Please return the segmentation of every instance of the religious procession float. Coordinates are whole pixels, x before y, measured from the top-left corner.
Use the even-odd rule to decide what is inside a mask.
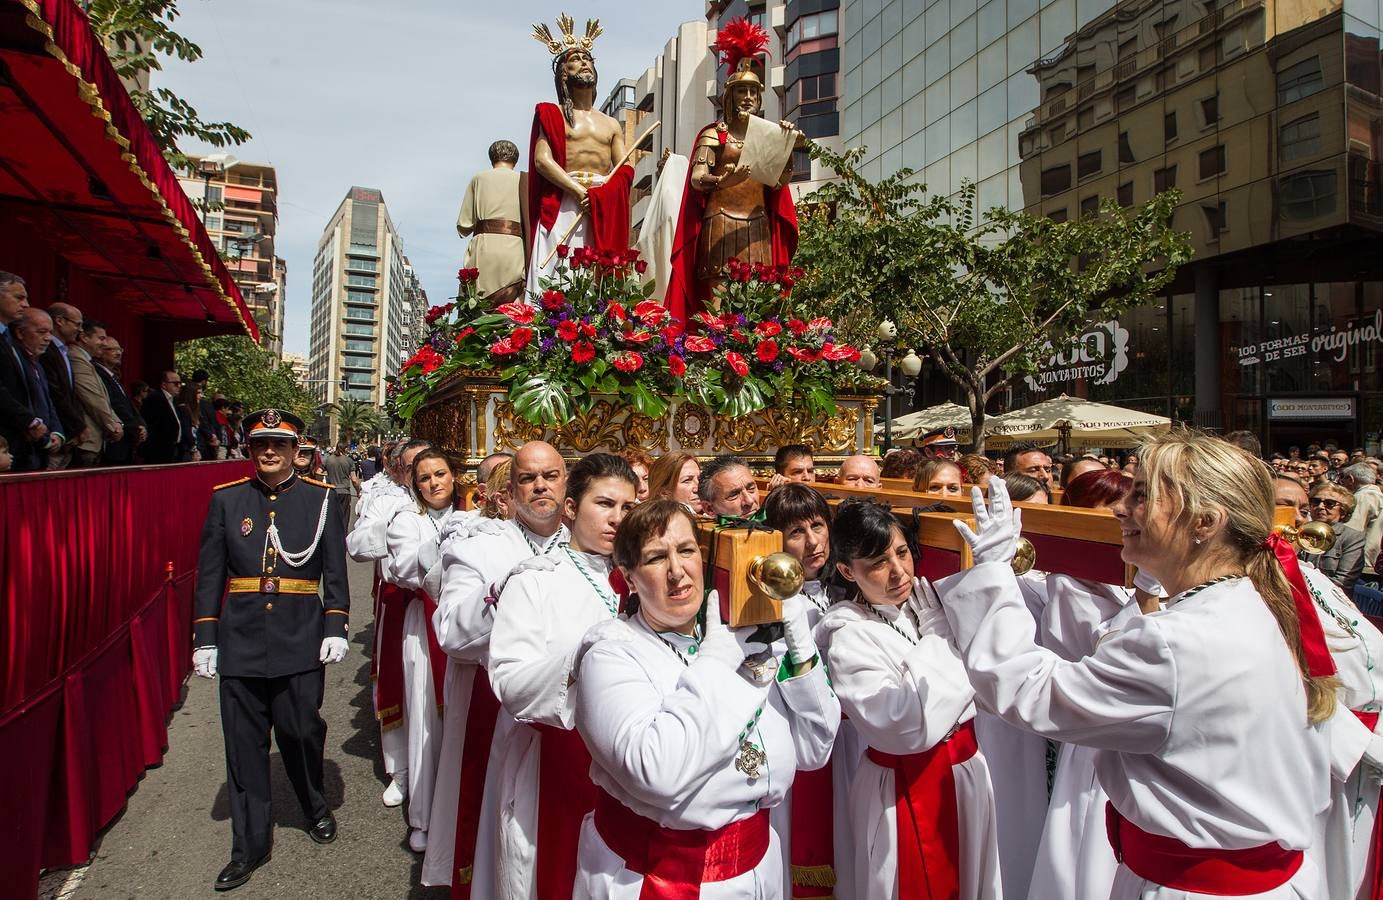
[[[525,174],[517,172],[518,148],[506,140],[490,146],[492,169],[474,177],[463,202],[457,230],[470,240],[455,300],[427,312],[429,334],[388,387],[387,409],[413,432],[462,453],[469,462],[541,437],[573,456],[632,444],[658,454],[683,449],[703,456],[729,452],[763,461],[783,444],[806,443],[826,462],[871,449],[873,414],[883,382],[859,368],[860,350],[836,339],[832,322],[795,302],[797,217],[790,189],[792,152],[807,141],[793,126],[761,118],[766,31],[742,19],[720,30],[714,47],[729,70],[721,98],[722,118],[700,130],[689,158],[665,157],[654,195],[681,199],[649,206],[638,247],[630,247],[631,158],[660,125],[654,122],[627,149],[621,125],[597,109],[593,46],[603,29],[590,19],[579,35],[571,17],[562,15],[555,35],[543,24],[532,33],[551,53],[557,101],[536,104]]]

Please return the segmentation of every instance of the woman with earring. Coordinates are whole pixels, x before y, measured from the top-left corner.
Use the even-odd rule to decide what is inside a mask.
[[[1002,896],[994,803],[989,769],[976,741],[974,696],[931,584],[915,576],[916,548],[887,507],[870,501],[851,501],[839,505],[832,530],[831,579],[848,599],[833,606],[818,627],[821,648],[845,714],[868,747],[851,790],[850,811],[855,847],[853,895],[861,900],[956,897],[967,900]]]
[[[591,753],[591,775],[598,789],[595,811],[583,822],[576,898],[698,897],[714,900],[784,897],[783,854],[768,821],[770,809],[782,803],[798,769],[817,769],[826,763],[839,720],[839,706],[817,658],[804,605],[785,609],[786,654],[779,660],[762,628],[725,628],[715,592],[704,594],[702,560],[693,517],[676,501],[654,499],[637,507],[621,524],[613,557],[632,592],[627,617],[597,626],[586,636],[576,668],[576,725]]]
[[[459,485],[454,463],[441,449],[429,448],[419,452],[412,462],[410,485],[415,505],[396,512],[386,528],[387,555],[382,562],[382,579],[413,593],[401,616],[385,617],[380,641],[402,642],[401,696],[380,704],[381,729],[402,728],[406,735],[407,771],[389,773],[407,787],[410,849],[420,854],[426,851],[432,795],[441,751],[441,684],[445,662],[430,624],[441,581],[440,547],[447,528],[447,517],[459,507]],[[380,673],[376,687],[382,691],[397,678],[397,673]]]
[[[571,540],[549,556],[531,559],[528,569],[510,577],[499,595],[490,639],[489,676],[495,695],[517,724],[505,734],[491,756],[496,767],[498,821],[481,825],[498,828],[497,898],[570,897],[576,869],[576,850],[581,821],[594,804],[587,754],[573,727],[574,704],[573,663],[582,637],[592,625],[618,617],[620,599],[610,580],[616,531],[636,502],[638,478],[624,458],[599,452],[581,459],[569,470],[564,517],[570,522]]]
[[[1084,658],[1068,660],[1036,644],[1010,565],[1021,523],[1000,483],[991,482],[989,506],[972,494],[978,529],[958,528],[971,547],[976,566],[937,584],[964,662],[981,700],[1010,722],[1056,740],[1097,748],[1095,771],[1108,797],[1107,830],[1119,866],[1109,896],[1115,900],[1164,900],[1211,895],[1324,899],[1320,871],[1303,853],[1329,800],[1329,737],[1321,726],[1336,710],[1334,669],[1312,601],[1290,547],[1272,532],[1273,491],[1269,469],[1225,441],[1189,430],[1178,430],[1145,443],[1132,491],[1113,508],[1123,535],[1123,559],[1156,578],[1169,596],[1165,609],[1131,618],[1119,632],[1107,635]]]

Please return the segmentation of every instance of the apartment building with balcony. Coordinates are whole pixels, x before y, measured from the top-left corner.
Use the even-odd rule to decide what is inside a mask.
[[[386,376],[396,373],[412,344],[408,330],[411,326],[405,259],[401,240],[389,214],[380,190],[352,186],[326,226],[318,243],[313,269],[309,364],[309,387],[323,404],[349,398],[382,406]]]

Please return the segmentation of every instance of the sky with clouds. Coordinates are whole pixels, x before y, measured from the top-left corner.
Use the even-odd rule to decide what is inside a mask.
[[[455,218],[466,183],[473,173],[489,166],[485,150],[494,139],[511,138],[526,152],[534,102],[553,99],[550,54],[530,36],[532,22],[554,22],[567,10],[582,28],[587,17],[599,18],[606,31],[596,44],[600,102],[621,77],[638,78],[682,22],[702,17],[704,0],[583,0],[580,6],[568,2],[435,0],[182,0],[176,28],[203,48],[205,58],[191,65],[168,60],[153,84],[174,90],[209,120],[230,120],[252,132],[252,141],[227,151],[239,159],[275,165],[279,179],[279,226],[277,252],[288,264],[285,352],[307,355],[311,267],[320,233],[352,184],[380,189],[408,254],[434,304],[454,294],[464,246],[455,231]],[[184,152],[209,152],[215,149],[188,143]]]

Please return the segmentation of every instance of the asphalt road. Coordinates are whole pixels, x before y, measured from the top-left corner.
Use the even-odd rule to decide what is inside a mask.
[[[326,795],[339,823],[339,838],[330,845],[315,845],[303,830],[307,826],[275,750],[272,763],[275,834],[272,859],[247,884],[227,894],[215,894],[211,882],[229,859],[231,836],[219,708],[215,681],[190,677],[183,705],[174,712],[169,730],[170,745],[162,765],[146,772],[118,818],[101,836],[89,866],[46,874],[40,896],[46,898],[181,898],[222,896],[239,900],[295,898],[446,898],[448,888],[420,888],[417,878],[422,858],[409,850],[403,808],[386,809],[379,798],[387,782],[379,758],[379,734],[370,699],[369,657],[374,634],[370,594],[372,567],[352,562],[349,567],[352,592],[350,651],[344,662],[328,667],[322,713],[328,727],[325,766]]]

